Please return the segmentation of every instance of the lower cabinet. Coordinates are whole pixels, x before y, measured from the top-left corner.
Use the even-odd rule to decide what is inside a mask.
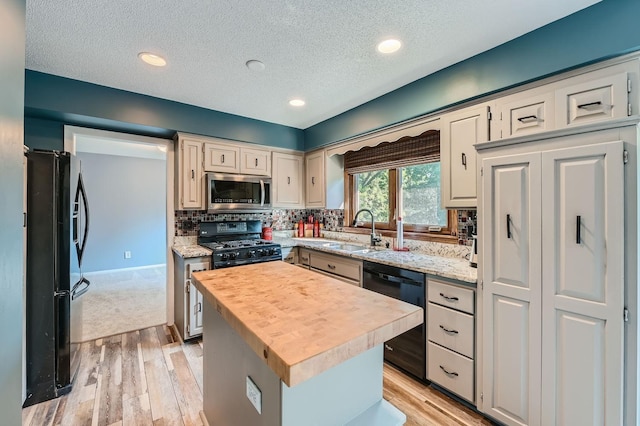
[[[314,251],[309,253],[309,263],[310,269],[324,274],[356,286],[362,286],[362,261],[342,256],[321,252]]]
[[[466,286],[434,279],[428,277],[427,290],[427,379],[470,402],[475,404],[475,308],[475,289]]]
[[[177,329],[184,341],[202,335],[202,312],[203,298],[201,294],[191,282],[191,274],[195,272],[211,269],[210,257],[184,258],[174,255],[175,260],[174,277],[174,321]]]
[[[296,247],[281,247],[282,259],[284,262],[295,265],[298,264],[298,248]]]

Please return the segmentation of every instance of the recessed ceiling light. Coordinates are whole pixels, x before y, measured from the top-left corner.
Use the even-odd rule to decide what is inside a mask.
[[[300,99],[293,99],[289,101],[289,103],[291,106],[300,107],[305,105],[305,101]]]
[[[266,65],[262,62],[258,60],[250,60],[245,63],[246,67],[252,71],[254,71],[259,72],[264,70]]]
[[[377,45],[377,50],[382,53],[386,54],[393,53],[400,49],[401,45],[402,45],[400,41],[395,39],[390,39],[383,41]]]
[[[147,52],[142,52],[137,55],[140,59],[148,64],[159,67],[165,66],[167,62],[164,58],[158,55]]]

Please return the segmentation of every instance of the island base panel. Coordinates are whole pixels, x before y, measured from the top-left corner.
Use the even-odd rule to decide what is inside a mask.
[[[249,424],[259,426],[335,425],[354,424],[395,426],[404,424],[406,416],[382,398],[383,348],[379,345],[293,387],[288,387],[229,325],[209,303],[204,304],[204,391],[204,412],[209,424]],[[246,379],[248,375],[261,391],[262,414],[259,414],[246,396]]]

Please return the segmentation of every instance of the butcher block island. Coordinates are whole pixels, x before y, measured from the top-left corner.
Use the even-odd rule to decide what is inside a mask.
[[[247,425],[402,425],[406,419],[402,413],[382,398],[383,343],[424,322],[424,311],[420,308],[284,262],[268,262],[193,273],[193,281],[205,300],[203,312],[204,378],[203,392],[205,417],[210,425],[238,424]]]

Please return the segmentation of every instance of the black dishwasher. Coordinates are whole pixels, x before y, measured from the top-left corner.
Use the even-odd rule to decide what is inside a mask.
[[[391,266],[363,261],[363,287],[370,290],[423,308],[423,313],[425,306],[425,274]],[[423,380],[426,380],[426,363],[425,316],[422,324],[384,343],[384,359]]]

